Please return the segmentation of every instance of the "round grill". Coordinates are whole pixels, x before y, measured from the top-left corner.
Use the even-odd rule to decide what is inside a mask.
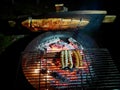
[[[72,37],[74,35],[68,32],[64,33],[64,34],[60,32],[61,33],[51,33],[47,32],[46,34],[41,35],[36,38],[27,46],[22,54],[22,64],[23,72],[26,78],[31,85],[38,90],[42,88],[42,90],[47,90],[45,89],[51,90],[70,88],[78,87],[82,87],[82,85],[87,83],[91,81],[89,80],[94,76],[94,72],[90,73],[90,70],[92,70],[91,61],[86,58],[84,51],[85,48],[84,43],[82,44]],[[67,52],[62,56],[61,56],[62,51],[63,51]],[[62,60],[63,56],[65,57],[63,63]],[[71,51],[71,53],[67,53],[70,51]],[[70,55],[71,57],[71,62],[70,59]],[[72,67],[71,65],[72,62]]]

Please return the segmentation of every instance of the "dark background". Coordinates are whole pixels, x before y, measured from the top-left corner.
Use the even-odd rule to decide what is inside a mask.
[[[112,23],[102,23],[97,32],[94,32],[92,36],[97,43],[101,48],[107,48],[109,51],[112,57],[114,62],[120,72],[120,50],[120,46],[119,42],[120,36],[119,30],[120,30],[119,24],[120,20],[119,13],[119,4],[118,0],[40,0],[40,2],[38,5],[35,0],[13,0],[15,1],[13,5],[10,0],[2,0],[0,4],[0,20],[1,20],[0,24],[1,28],[0,30],[0,34],[3,34],[5,37],[2,37],[2,39],[5,38],[7,36],[13,35],[17,33],[17,35],[21,34],[21,33],[14,30],[14,28],[10,28],[8,25],[7,20],[16,20],[17,17],[21,15],[26,15],[46,13],[51,11],[55,11],[54,4],[57,3],[64,3],[65,6],[68,7],[69,10],[106,10],[108,15],[115,15],[117,16],[114,22]],[[20,57],[21,53],[29,42],[38,35],[41,34],[34,34],[28,33],[31,34],[27,37],[20,39],[12,44],[4,50],[0,56],[0,57],[2,68],[1,72],[2,76],[1,78],[3,79],[1,82],[4,89],[5,90],[8,88],[13,90],[13,87],[16,87],[16,80],[20,72],[18,70],[20,62]],[[20,88],[17,90],[22,89],[28,86],[30,87],[26,88],[30,90],[31,87],[27,84],[25,83],[28,81],[24,81],[26,82],[22,83],[23,85],[26,84],[26,86]],[[20,77],[25,77],[22,75],[20,75]],[[20,87],[18,83],[17,85]],[[18,26],[17,29],[19,29]],[[22,33],[23,35],[24,33],[24,32]],[[11,32],[13,31],[14,33]]]

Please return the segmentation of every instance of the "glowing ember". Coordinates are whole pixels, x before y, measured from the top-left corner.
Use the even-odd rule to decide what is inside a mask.
[[[23,57],[22,68],[23,66],[23,71],[26,77],[31,84],[32,85],[36,88],[46,87],[46,83],[49,87],[56,88],[66,88],[69,86],[75,87],[73,86],[76,85],[81,85],[81,81],[82,83],[86,83],[87,79],[85,78],[89,77],[90,73],[90,70],[89,70],[91,63],[88,59],[87,61],[85,55],[82,45],[75,40],[76,39],[70,38],[63,39],[56,37],[51,38],[53,39],[48,39],[42,43],[39,44],[36,48],[37,52],[38,51],[44,50],[44,53],[40,54],[42,53],[35,52],[31,53],[28,52],[24,53]],[[53,88],[52,90],[54,90]]]
[[[38,54],[33,55],[31,54],[32,55],[27,54],[26,56],[26,53],[23,57],[23,60],[27,60],[22,63],[23,67],[23,71],[26,77],[31,84],[36,88],[38,88],[39,84],[42,86],[43,86],[47,83],[50,86],[56,88],[61,88],[61,86],[65,86],[63,87],[65,88],[69,85],[80,84],[81,80],[81,75],[82,75],[86,76],[85,75],[89,74],[89,70],[88,69],[90,65],[90,62],[86,61],[84,57],[85,57],[84,54],[80,54],[83,56],[82,62],[81,60],[82,64],[82,65],[77,67],[76,69],[76,62],[73,62],[73,67],[68,69],[70,61],[69,63],[68,61],[68,65],[67,67],[63,69],[62,66],[60,55],[60,51],[59,54],[57,51],[58,57],[55,57],[55,53],[54,52],[50,53],[45,53],[48,55],[43,55],[43,56],[39,58],[35,56],[37,56],[40,54],[36,55]],[[53,58],[49,57],[49,55],[52,55],[53,53]],[[83,51],[80,50],[78,51],[83,53]],[[39,82],[38,84],[39,77],[40,78],[41,78]],[[74,57],[74,55],[72,55],[72,59]],[[34,56],[34,60],[32,59]],[[72,52],[75,51],[74,49]],[[75,58],[73,59],[74,61],[75,59]],[[85,79],[84,81],[86,81]],[[34,79],[31,79],[32,78]]]
[[[41,50],[42,50],[48,53],[51,52],[59,52],[63,50],[71,50],[78,49],[82,47],[82,45],[76,41],[76,40],[72,38],[68,38],[68,40],[66,41],[59,38],[53,37],[55,38],[53,38],[50,40],[48,40],[42,43],[37,47],[36,46],[37,51],[38,49]]]

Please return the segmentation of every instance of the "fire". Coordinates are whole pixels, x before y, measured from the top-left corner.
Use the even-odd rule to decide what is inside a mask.
[[[51,86],[54,86],[56,88],[60,88],[64,86],[64,88],[70,85],[79,84],[81,82],[80,79],[81,75],[83,75],[83,70],[84,72],[84,73],[88,74],[89,72],[89,70],[90,62],[89,62],[84,59],[81,62],[83,63],[81,67],[80,64],[76,69],[74,61],[73,64],[74,65],[71,69],[67,68],[69,69],[62,69],[61,60],[58,56],[58,58],[54,58],[54,60],[48,57],[49,58],[42,58],[44,57],[40,58],[37,60],[39,61],[35,61],[31,59],[30,64],[31,65],[25,65],[26,63],[30,63],[29,62],[23,63],[23,70],[26,77],[31,84],[36,88],[38,88],[35,86],[40,86],[36,84],[40,84],[41,86],[45,86],[43,85],[47,84]],[[82,51],[79,51],[83,56],[84,58],[84,55]],[[54,50],[59,50],[61,49],[54,48]],[[27,60],[28,58],[25,59],[25,55],[23,59],[23,60]],[[69,63],[71,62],[68,62],[68,66],[69,68]],[[36,59],[37,57],[39,55],[36,55]],[[39,78],[40,80],[38,83]],[[61,52],[60,50],[59,54]],[[29,55],[28,55],[29,57],[31,56]],[[33,64],[31,64],[32,63],[33,61]],[[53,51],[52,53],[54,53]],[[74,83],[75,82],[77,83]]]

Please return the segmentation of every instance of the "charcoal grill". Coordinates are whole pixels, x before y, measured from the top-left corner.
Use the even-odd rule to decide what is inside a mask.
[[[81,41],[81,42],[78,42],[78,45],[82,45],[84,46],[83,48],[85,49],[82,49],[84,53],[83,52],[84,57],[83,61],[86,65],[85,68],[81,68],[73,70],[74,71],[67,70],[63,70],[55,65],[51,66],[53,65],[49,64],[55,60],[57,61],[60,57],[60,50],[59,52],[55,51],[56,52],[50,52],[50,51],[46,54],[44,56],[45,50],[44,52],[37,48],[36,50],[36,48],[40,43],[45,42],[47,41],[45,40],[49,40],[48,38],[51,38],[51,35],[56,32],[48,32],[39,36],[32,41],[26,48],[22,54],[22,66],[23,72],[26,78],[31,85],[38,90],[42,89],[43,90],[47,90],[45,89],[52,90],[69,90],[73,89],[77,90],[82,89],[101,89],[108,88],[112,89],[116,88],[120,88],[120,75],[107,49],[103,48],[98,48],[95,44],[95,46],[88,47],[87,43],[82,42],[83,39],[84,42],[85,37],[78,41]],[[64,34],[61,35],[62,32],[57,32],[56,35],[66,41],[67,40],[63,38],[69,38],[67,37],[72,36],[75,34],[69,34],[69,36],[67,36]],[[40,64],[41,58],[42,57],[44,58],[43,63],[44,61],[44,64]],[[47,68],[43,69],[41,69],[45,66]],[[49,35],[47,38],[46,36],[48,33]],[[67,35],[70,32],[66,32]],[[44,38],[40,38],[44,36],[46,37]],[[38,40],[42,41],[38,43]],[[48,69],[51,67],[52,67],[52,69]],[[81,49],[80,46],[79,49]],[[58,69],[53,69],[56,68]]]
[[[47,32],[43,34],[40,35],[32,41],[29,44],[22,53],[20,63],[22,67],[22,71],[24,78],[27,82],[27,84],[29,83],[32,88],[36,90],[84,90],[92,90],[111,89],[120,89],[120,74],[115,65],[110,55],[108,50],[105,48],[99,48],[97,44],[89,36],[85,35],[84,34],[82,30],[80,32],[78,28],[75,28],[75,31],[68,31],[70,30],[65,31]],[[43,46],[48,47],[44,45],[52,41],[49,40],[55,37],[60,38],[63,42],[68,44],[68,39],[72,37],[75,40],[78,47],[76,48],[71,48],[74,50],[78,49],[83,51],[83,61],[86,66],[82,68],[73,69],[73,70],[68,69],[64,69],[64,70],[56,66],[54,64],[52,69],[48,68],[53,66],[48,62],[52,62],[56,61],[61,58],[60,55],[60,51],[62,51],[62,49],[61,49],[57,51],[51,50],[52,51],[46,53],[46,51],[49,51],[48,48],[44,48]],[[92,17],[96,16],[97,20],[97,21],[94,25],[93,23],[83,28],[83,30],[89,30],[93,29],[94,26],[99,27],[98,22],[99,24],[104,16],[105,15],[96,15],[88,14],[86,15],[82,14],[81,17],[85,16],[84,18],[88,17],[87,18],[91,19],[91,22],[94,22],[95,18]],[[74,16],[79,17],[78,13],[73,12],[69,14],[62,13],[58,14],[50,14],[50,16],[55,17],[72,17]],[[42,59],[43,59],[44,64],[41,63]],[[101,17],[99,21],[97,17]],[[45,66],[47,68],[42,68]],[[53,68],[58,68],[56,69]]]
[[[98,49],[94,48],[96,49],[86,49],[84,50],[84,54],[86,59],[84,60],[87,64],[89,66],[85,69],[79,69],[76,73],[76,75],[72,75],[71,72],[65,70],[61,71],[64,72],[63,76],[59,77],[59,69],[56,73],[56,78],[54,79],[53,80],[46,77],[40,78],[43,74],[43,72],[39,72],[38,75],[33,78],[31,75],[36,73],[39,71],[33,72],[28,72],[33,69],[38,68],[35,63],[35,60],[38,61],[40,60],[36,57],[38,57],[40,53],[32,52],[27,52],[23,53],[23,56],[27,54],[29,57],[29,60],[30,60],[28,66],[30,63],[32,68],[26,67],[30,69],[26,69],[25,70],[25,66],[23,66],[24,68],[24,75],[25,73],[28,78],[26,78],[31,80],[27,80],[38,90],[42,89],[43,90],[49,89],[47,90],[69,90],[73,89],[78,90],[82,89],[89,90],[98,89],[96,90],[107,89],[119,89],[120,87],[120,75],[107,49],[103,48],[102,49]],[[65,75],[70,78],[76,78],[77,76],[77,79],[69,81],[70,82],[64,81],[66,79],[62,77],[66,76]],[[49,58],[59,58],[59,56],[54,57],[49,54],[48,55],[44,57],[49,60]],[[34,60],[32,60],[30,58],[33,57],[34,59]],[[43,85],[42,82],[44,82],[45,83]],[[70,76],[67,74],[71,74]],[[59,82],[56,81],[58,80]],[[39,63],[38,65],[40,65]],[[87,74],[86,72],[87,70]],[[47,64],[47,61],[46,62]],[[44,81],[43,80],[44,78]]]
[[[90,47],[87,43],[83,42],[79,42],[75,39],[73,38],[74,34],[70,32],[62,33],[64,32],[48,32],[41,35],[36,38],[27,46],[22,54],[22,62],[23,72],[26,77],[27,81],[33,85],[33,87],[39,90],[40,88],[53,90],[60,89],[66,89],[71,88],[80,87],[85,84],[93,82],[91,80],[94,76],[95,74],[91,65],[91,63],[90,59],[87,60],[83,52],[82,52],[84,57],[83,56],[83,61],[84,65],[78,69],[72,70],[66,69],[68,70],[63,70],[59,67],[56,65],[51,65],[57,63],[57,60],[60,65],[59,59],[61,58],[60,55],[60,51],[65,50],[74,50],[78,49],[81,50],[80,52],[85,48],[88,46]],[[61,50],[55,49],[49,49],[47,44],[56,43],[59,41],[63,42],[58,45],[62,44],[66,45],[64,47],[66,48],[59,49]],[[88,37],[84,35],[80,35],[81,39],[83,39],[88,38]],[[68,40],[73,39],[74,43],[72,43],[73,46],[69,46],[71,42]],[[43,48],[38,48],[41,47],[42,43],[44,46]],[[75,43],[78,47],[74,47],[74,44]],[[94,43],[90,37],[89,40]],[[94,45],[94,47],[98,47],[95,44]],[[78,40],[81,41],[83,40]],[[92,45],[90,46],[93,47]],[[44,54],[45,53],[47,54]],[[55,60],[55,63],[54,62]],[[91,72],[93,73],[90,73]]]

